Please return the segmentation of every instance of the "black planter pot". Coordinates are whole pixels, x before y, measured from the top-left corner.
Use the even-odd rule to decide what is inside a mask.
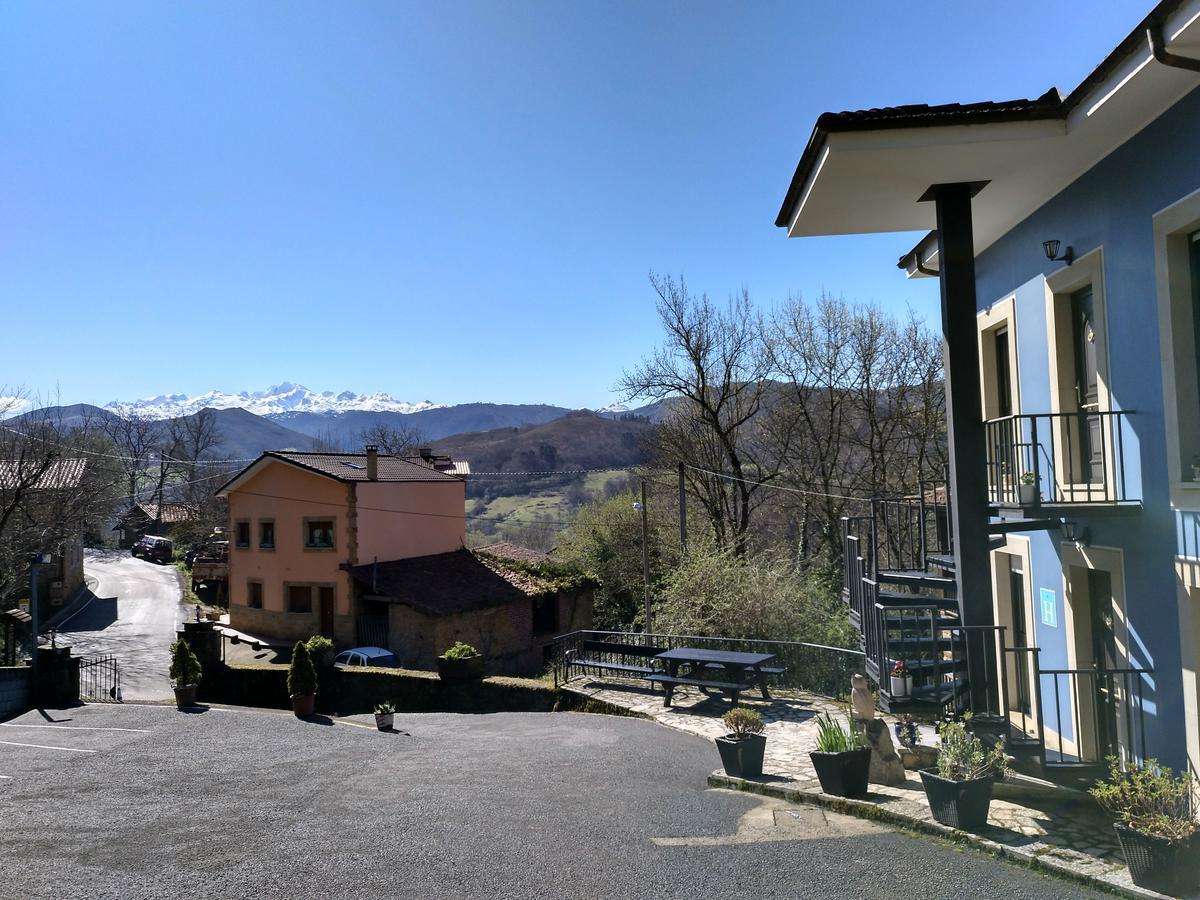
[[[439,678],[444,681],[455,682],[474,680],[482,678],[483,672],[483,662],[481,654],[472,657],[462,658],[448,658],[440,656],[437,663]]]
[[[719,737],[715,739],[726,774],[738,778],[761,778],[766,740],[764,735],[758,734],[735,739],[730,736]]]
[[[814,751],[809,754],[824,793],[836,796],[853,797],[863,796],[867,793],[871,756],[870,747],[848,751],[833,753]]]
[[[1200,887],[1200,841],[1194,833],[1188,840],[1173,842],[1137,831],[1119,823],[1113,824],[1134,885],[1169,895],[1190,895]]]
[[[934,818],[943,824],[964,830],[972,831],[979,830],[986,826],[988,813],[993,793],[994,779],[990,777],[961,781],[945,779],[932,770],[923,769],[920,774]]]

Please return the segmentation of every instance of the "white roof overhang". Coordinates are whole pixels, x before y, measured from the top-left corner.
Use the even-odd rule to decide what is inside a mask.
[[[1200,84],[1198,74],[1154,61],[1148,42],[1126,57],[1082,96],[1070,98],[1063,117],[971,124],[877,127],[828,133],[792,211],[787,233],[790,237],[922,230],[935,228],[935,204],[918,200],[933,183],[989,182],[973,201],[975,252],[981,252]],[[1190,0],[1165,19],[1163,30],[1169,52],[1182,56],[1200,58],[1200,0]]]

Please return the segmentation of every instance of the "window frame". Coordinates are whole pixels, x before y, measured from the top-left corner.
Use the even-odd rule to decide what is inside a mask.
[[[247,578],[246,604],[247,609],[258,609],[260,610],[264,608],[264,584],[261,578]],[[253,588],[257,588],[258,598],[257,604],[252,602],[253,596]]]
[[[337,520],[335,516],[321,516],[317,517],[305,517],[302,521],[302,545],[304,552],[334,552],[337,548]],[[326,545],[317,545],[309,543],[310,531],[310,526],[315,523],[324,523],[329,522],[330,543]]]
[[[233,547],[237,550],[247,550],[251,549],[252,524],[250,518],[243,518],[234,520]],[[246,531],[246,540],[242,543],[241,536],[241,529],[244,524]]]
[[[276,535],[275,522],[274,518],[258,519],[258,538],[257,549],[264,551],[274,551],[276,547]],[[271,537],[272,539],[270,544],[265,543],[263,537],[263,527],[267,525],[271,526]]]
[[[284,602],[285,612],[295,615],[306,615],[310,616],[314,614],[314,584],[305,582],[284,582]],[[308,595],[308,610],[298,610],[293,608],[292,599],[292,591],[301,588],[306,590]]]

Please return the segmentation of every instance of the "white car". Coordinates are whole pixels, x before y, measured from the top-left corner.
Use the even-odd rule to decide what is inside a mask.
[[[351,667],[377,667],[400,668],[400,663],[392,651],[378,647],[360,647],[343,651],[337,655],[334,661],[334,666],[339,669]]]

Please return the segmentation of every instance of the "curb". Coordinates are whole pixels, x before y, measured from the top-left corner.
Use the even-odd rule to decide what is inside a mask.
[[[986,852],[1047,873],[1112,894],[1144,900],[1159,900],[1165,896],[1136,886],[1119,883],[1098,876],[1076,871],[1042,853],[1027,852],[980,836],[931,821],[902,814],[867,801],[833,796],[778,784],[750,781],[732,777],[718,771],[710,775],[707,780],[710,787],[732,789],[782,799],[793,803],[810,805],[861,818],[885,823],[957,843],[973,846]]]

